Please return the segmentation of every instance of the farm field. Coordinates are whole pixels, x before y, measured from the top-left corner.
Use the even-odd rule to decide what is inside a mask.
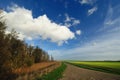
[[[63,77],[60,79],[58,80],[120,80],[120,75],[112,74],[99,71],[92,70],[78,67],[71,64],[67,64],[66,63],[67,67],[63,74]]]
[[[120,74],[120,62],[116,61],[68,61],[69,63],[77,66],[83,68],[87,68],[88,69],[100,71],[105,72],[116,74]]]

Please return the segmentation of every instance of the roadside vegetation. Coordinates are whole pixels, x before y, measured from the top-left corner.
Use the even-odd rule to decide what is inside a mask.
[[[7,33],[7,27],[5,23],[6,22],[1,19],[5,16],[1,16],[2,12],[1,10],[0,15],[0,79],[3,80],[10,80],[15,79],[16,75],[17,76],[14,72],[16,69],[28,67],[32,66],[33,64],[43,62],[50,61],[50,56],[49,56],[47,52],[40,48],[36,46],[37,47],[30,45],[26,44],[24,40],[20,40],[18,37],[19,32],[18,34],[14,29],[12,30],[10,31],[12,32]],[[51,57],[51,58],[53,61],[53,57]]]
[[[120,75],[120,62],[118,61],[68,61],[67,63],[77,66],[83,68],[94,70],[105,72],[110,73],[116,74]]]
[[[65,63],[61,63],[61,66],[51,72],[47,74],[42,76],[43,77],[38,77],[34,80],[57,80],[62,77],[63,73],[66,68],[67,67]]]

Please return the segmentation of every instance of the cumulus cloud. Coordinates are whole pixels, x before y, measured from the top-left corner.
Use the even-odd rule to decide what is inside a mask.
[[[79,24],[80,24],[80,20],[76,19],[72,17],[70,17],[66,12],[65,17],[64,25],[68,27],[75,26]]]
[[[56,23],[51,21],[47,16],[46,14],[36,17],[38,18],[33,18],[32,13],[32,11],[24,8],[25,7],[20,7],[16,5],[15,5],[11,7],[9,7],[9,12],[4,11],[4,16],[5,14],[4,18],[6,22],[7,27],[8,26],[7,30],[10,31],[11,29],[15,29],[16,31],[20,33],[19,36],[20,39],[24,39],[23,38],[27,39],[32,40],[37,38],[48,39],[52,42],[54,42],[60,45],[67,41],[67,40],[72,39],[76,36],[74,34],[71,30],[70,32],[70,29],[63,25],[57,24]]]
[[[88,10],[88,16],[91,15],[96,11],[97,11],[97,7],[94,7]]]
[[[80,4],[88,4],[92,5],[97,1],[95,0],[79,0]]]
[[[80,29],[79,31],[78,29],[76,32],[77,35],[80,35],[81,33]]]

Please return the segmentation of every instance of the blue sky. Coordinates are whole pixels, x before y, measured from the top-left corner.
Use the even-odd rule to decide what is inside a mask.
[[[14,28],[16,31],[20,33],[18,38],[23,40],[23,39],[29,44],[34,46],[38,46],[45,50],[49,52],[49,54],[54,56],[55,59],[60,60],[72,60],[70,59],[79,60],[120,60],[120,36],[119,38],[120,32],[120,1],[118,0],[0,0],[0,9],[4,10],[3,16],[4,14],[8,28],[7,28],[6,32],[10,32],[10,30]]]

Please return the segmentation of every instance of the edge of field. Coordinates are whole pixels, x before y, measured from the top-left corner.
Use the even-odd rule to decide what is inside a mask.
[[[45,75],[41,76],[43,77],[39,76],[35,78],[37,79],[34,80],[51,80],[49,79],[54,80],[59,80],[57,79],[62,78],[63,73],[67,66],[66,65],[64,62],[61,62],[61,65],[59,67]]]
[[[100,66],[96,66],[84,64],[76,64],[71,62],[67,62],[66,60],[66,63],[73,65],[78,67],[92,70],[104,72],[113,74],[120,75],[120,69],[116,69],[107,67]]]

